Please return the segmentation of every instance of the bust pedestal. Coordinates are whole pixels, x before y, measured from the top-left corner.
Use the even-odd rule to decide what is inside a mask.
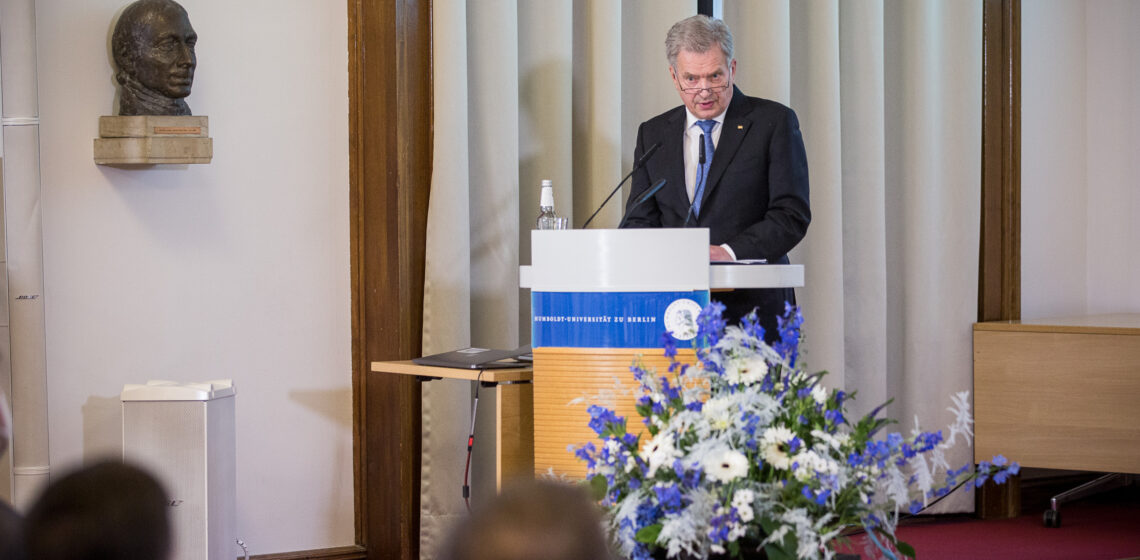
[[[140,116],[101,116],[99,122],[100,138],[94,139],[94,162],[100,165],[133,164],[189,164],[210,163],[212,156],[212,140],[208,135],[208,116],[180,116],[144,115]]]

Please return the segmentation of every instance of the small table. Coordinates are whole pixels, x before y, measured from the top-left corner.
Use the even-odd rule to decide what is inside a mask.
[[[975,460],[984,460],[1000,452],[1028,467],[1131,473],[1140,472],[1140,314],[1120,314],[1023,321],[986,322],[974,324]]]
[[[411,375],[422,381],[450,379],[474,382],[479,381],[486,386],[493,386],[496,396],[495,425],[495,455],[496,489],[500,489],[504,481],[514,478],[533,477],[534,468],[533,417],[533,370],[529,368],[506,368],[475,370],[418,365],[411,361],[371,362],[371,372],[384,374]]]

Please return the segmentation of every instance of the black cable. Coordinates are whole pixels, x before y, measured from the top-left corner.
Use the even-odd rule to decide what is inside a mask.
[[[480,370],[476,379],[474,398],[469,436],[467,442],[467,452],[462,493],[468,513],[471,511],[469,497],[470,499],[470,492],[469,477],[475,433],[475,425],[477,412],[479,388],[481,384],[481,380],[484,370]]]
[[[901,513],[899,517],[899,522],[901,522],[921,514],[962,487],[965,483],[973,483],[973,478],[960,482],[947,492],[925,506],[918,512],[914,514],[906,513]],[[852,527],[850,531],[845,531],[842,536],[851,536],[866,532],[866,529],[863,525],[858,527]]]

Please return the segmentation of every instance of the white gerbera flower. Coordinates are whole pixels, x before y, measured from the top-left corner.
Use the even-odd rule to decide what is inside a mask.
[[[702,408],[701,413],[703,417],[707,420],[709,426],[715,430],[726,430],[732,426],[732,418],[729,399],[724,398],[714,398],[707,401]]]
[[[790,458],[782,448],[785,444],[778,442],[771,442],[764,445],[763,450],[763,454],[764,460],[778,470],[786,470],[790,468],[791,462]]]
[[[794,432],[784,426],[771,426],[766,429],[763,435],[763,441],[770,441],[787,442],[792,440],[795,436]]]
[[[664,465],[671,464],[673,459],[681,456],[681,453],[676,450],[673,439],[673,433],[668,431],[662,431],[647,443],[640,453],[641,458],[647,463],[649,468],[647,473],[647,477],[652,478],[655,474],[658,468]]]
[[[761,441],[761,447],[763,451],[763,459],[774,468],[780,470],[788,470],[791,466],[792,462],[787,452],[788,444],[796,435],[784,426],[774,426],[767,429],[763,435]]]
[[[734,360],[727,365],[725,369],[725,377],[728,382],[732,384],[741,384],[752,385],[761,382],[768,371],[768,365],[760,354],[754,354],[743,359]]]
[[[703,466],[707,475],[714,480],[727,483],[747,475],[748,471],[748,460],[744,454],[735,450],[727,449],[720,453],[709,454],[703,462]]]

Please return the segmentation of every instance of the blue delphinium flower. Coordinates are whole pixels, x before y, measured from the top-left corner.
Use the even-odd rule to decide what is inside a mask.
[[[774,343],[773,349],[783,357],[794,368],[798,355],[798,347],[800,339],[800,330],[803,320],[802,314],[798,308],[793,306],[789,303],[785,303],[785,315],[777,318],[779,340]]]
[[[597,453],[596,448],[593,442],[587,442],[587,443],[575,449],[574,452],[575,456],[582,460],[586,461],[588,470],[594,470],[597,462],[594,458]],[[575,446],[569,446],[573,448]]]
[[[902,435],[898,433],[891,433],[887,435],[886,443],[890,451],[898,451],[903,441]]]
[[[979,471],[981,471],[983,465],[988,465],[993,481],[998,484],[1002,484],[1006,482],[1009,476],[1018,474],[1020,468],[1018,462],[1010,463],[1007,458],[1000,454],[992,458],[992,462],[988,464],[984,461],[979,464]],[[982,479],[984,475],[978,477]]]
[[[633,398],[653,443],[643,446],[639,435],[627,433],[626,419],[605,407],[589,407],[589,426],[602,439],[572,450],[592,474],[592,484],[605,484],[602,503],[611,513],[611,528],[625,558],[649,558],[665,549],[730,554],[741,549],[743,537],[763,535],[762,526],[787,530],[795,542],[814,551],[806,557],[821,558],[841,526],[861,523],[873,534],[892,542],[899,512],[915,511],[972,479],[1004,481],[1017,472],[1018,466],[1000,455],[977,467],[947,468],[942,453],[949,445],[941,432],[886,433],[884,427],[894,422],[878,416],[886,404],[863,417],[849,421],[844,408],[851,396],[822,384],[823,373],[809,374],[799,362],[802,314],[792,306],[778,322],[778,340],[770,346],[763,342],[764,331],[754,314],[745,318],[738,329],[724,330],[723,305],[713,302],[698,316],[698,337],[693,344],[695,352],[679,356],[676,339],[665,335],[661,344],[670,367],[664,376],[638,362],[630,369],[638,385]],[[768,543],[790,556],[798,556],[796,548],[785,551],[782,543]],[[933,461],[918,456],[935,451]]]
[[[761,341],[764,340],[765,330],[760,324],[758,317],[754,309],[742,319],[741,327],[748,336],[755,340]]]
[[[722,507],[717,515],[712,518],[708,534],[710,542],[715,545],[728,541],[732,530],[733,526],[739,523],[739,519],[737,511],[733,508],[724,508]]]
[[[803,440],[797,436],[788,441],[788,449],[790,453],[794,453],[798,451],[803,445]]]
[[[664,332],[661,337],[661,341],[665,357],[670,358],[674,358],[677,354],[677,349],[676,340],[670,332]]]
[[[665,514],[676,514],[683,506],[683,501],[681,491],[677,484],[673,483],[658,483],[653,487],[657,500]]]
[[[672,401],[676,399],[681,399],[681,387],[672,385],[667,377],[661,377],[660,379],[662,383],[661,390],[664,396],[664,400]]]
[[[616,424],[624,422],[624,418],[617,416],[612,410],[596,405],[592,405],[588,407],[587,411],[590,416],[589,426],[593,431],[599,435],[604,435],[611,424]]]
[[[709,347],[715,346],[724,333],[726,322],[722,317],[725,307],[723,303],[713,300],[708,306],[704,307],[698,316],[697,321],[698,330],[697,335],[697,340],[701,341]]]
[[[703,471],[699,464],[694,464],[681,475],[681,484],[683,487],[692,489],[698,487],[702,479]]]
[[[818,505],[822,505],[826,504],[827,500],[831,493],[831,489],[814,490],[811,486],[806,485],[801,488],[801,493],[804,497]]]
[[[924,453],[931,450],[944,440],[941,430],[933,432],[923,432],[916,436],[914,444],[914,453]]]

